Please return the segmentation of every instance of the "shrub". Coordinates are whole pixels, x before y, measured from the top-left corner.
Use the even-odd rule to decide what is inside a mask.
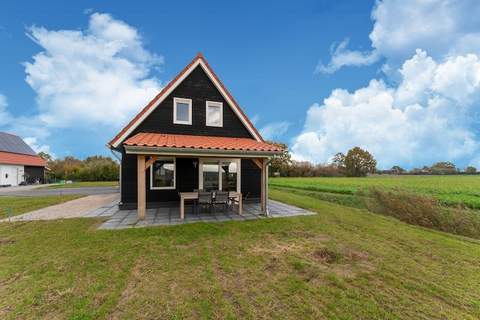
[[[394,217],[404,222],[411,224],[446,232],[470,237],[480,239],[480,215],[472,210],[460,207],[454,208],[442,206],[436,199],[429,197],[412,193],[397,189],[391,190],[385,190],[377,188],[373,188],[368,191],[369,197],[365,198],[365,204],[368,209],[373,212]]]

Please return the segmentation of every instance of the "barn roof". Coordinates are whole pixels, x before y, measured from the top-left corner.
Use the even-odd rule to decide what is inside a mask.
[[[32,148],[25,143],[20,137],[9,133],[0,132],[0,152],[6,152],[20,154],[36,156],[37,155]]]

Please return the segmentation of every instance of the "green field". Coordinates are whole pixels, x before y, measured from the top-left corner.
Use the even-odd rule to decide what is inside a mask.
[[[0,219],[7,218],[9,213],[12,216],[19,215],[31,211],[39,209],[61,203],[76,199],[82,197],[81,195],[54,195],[50,196],[29,197],[13,196],[0,196]]]
[[[96,230],[100,219],[69,219],[54,221],[3,223],[0,227],[0,319],[325,319],[480,319],[480,241],[416,227],[360,209],[342,206],[286,191],[271,190],[270,197],[318,212],[315,216],[222,223],[199,223],[177,226],[104,231]]]
[[[69,188],[90,187],[108,187],[117,186],[119,185],[118,181],[93,181],[89,182],[76,182],[65,184],[57,184],[46,186],[45,188],[55,189],[62,188]]]
[[[432,196],[444,203],[449,205],[462,204],[475,209],[480,209],[480,175],[469,176],[465,175],[460,175],[456,176],[373,176],[362,178],[325,178],[321,177],[317,178],[270,178],[270,186],[274,188],[288,188],[298,190],[311,191],[317,193],[317,196],[327,200],[329,196],[333,199],[347,199],[347,201],[355,201],[353,196],[359,191],[367,191],[369,187],[399,188],[414,192]]]

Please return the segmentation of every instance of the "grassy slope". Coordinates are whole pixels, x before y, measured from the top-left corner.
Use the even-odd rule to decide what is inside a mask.
[[[62,188],[69,188],[90,187],[105,187],[118,186],[118,181],[93,181],[91,182],[75,182],[68,184],[62,184],[46,186],[45,188],[55,189]]]
[[[339,206],[297,194],[271,190],[273,198],[318,211],[318,215],[314,216],[216,224],[195,224],[171,227],[132,229],[120,231],[95,231],[95,220],[85,219],[7,224],[0,225],[0,318],[74,318],[78,319],[101,318],[228,318],[274,318],[295,319],[318,318],[365,319],[457,318],[469,319],[480,318],[480,242],[411,226],[358,209]],[[327,259],[322,252],[334,253],[334,259]]]
[[[4,196],[0,197],[0,219],[8,217],[7,214],[7,210],[11,209],[11,215],[17,215],[21,214],[46,207],[57,204],[76,199],[82,197],[81,195],[55,195],[53,196],[27,197],[13,196]]]
[[[363,178],[276,178],[270,179],[270,184],[275,187],[287,187],[327,193],[344,194],[353,194],[357,191],[371,187],[380,187],[392,188],[397,187],[412,191],[435,196],[440,200],[450,204],[463,203],[471,207],[480,209],[480,175],[470,176],[458,176],[374,176]]]

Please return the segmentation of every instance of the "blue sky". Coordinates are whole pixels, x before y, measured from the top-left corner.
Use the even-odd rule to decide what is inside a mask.
[[[432,0],[428,5],[410,1],[386,0],[376,3],[372,1],[243,1],[238,3],[181,1],[132,3],[115,1],[31,2],[5,1],[0,12],[0,40],[3,44],[0,56],[0,129],[18,133],[38,150],[46,150],[58,157],[73,155],[79,157],[108,153],[105,144],[144,104],[201,50],[211,65],[265,136],[289,143],[296,159],[325,163],[335,153],[359,145],[373,152],[382,168],[397,164],[408,167],[419,166],[438,160],[451,160],[461,165],[480,164],[477,128],[480,72],[476,73],[480,46],[479,26],[475,19],[464,18],[479,8],[475,1]],[[404,34],[414,39],[405,41]],[[440,34],[445,40],[437,41]]]

